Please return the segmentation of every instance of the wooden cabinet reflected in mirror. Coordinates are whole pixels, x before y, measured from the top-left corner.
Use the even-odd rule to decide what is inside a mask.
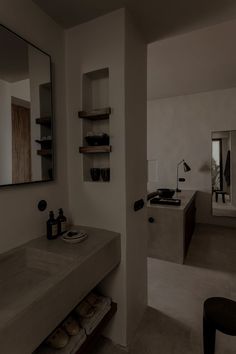
[[[212,186],[212,214],[215,216],[223,216],[236,217],[236,130],[230,131],[224,131],[212,132],[212,162],[211,166]]]
[[[0,43],[1,47],[0,66],[0,150],[0,186],[45,181],[53,180],[53,159],[52,104],[51,61],[50,56],[3,26],[0,25]]]

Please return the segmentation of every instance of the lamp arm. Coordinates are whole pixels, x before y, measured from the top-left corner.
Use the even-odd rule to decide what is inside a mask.
[[[183,158],[177,165],[177,167],[185,161]]]
[[[184,161],[184,159],[182,159],[177,165],[177,174],[176,172],[177,178],[176,190],[178,193],[179,189],[179,184],[178,186],[179,180],[179,176],[178,178],[179,170],[178,172],[179,168],[179,167]]]

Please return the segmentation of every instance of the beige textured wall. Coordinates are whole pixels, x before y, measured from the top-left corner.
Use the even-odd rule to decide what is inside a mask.
[[[106,279],[102,285],[104,291],[112,296],[114,300],[118,302],[118,312],[110,328],[106,334],[116,342],[122,345],[126,345],[143,312],[146,305],[146,238],[145,228],[146,222],[145,210],[135,213],[132,208],[135,200],[144,197],[146,192],[146,171],[145,167],[146,153],[146,47],[126,15],[125,11],[121,9],[110,14],[73,28],[66,31],[66,57],[68,136],[68,148],[69,198],[73,222],[90,226],[104,228],[121,233],[121,239],[122,255],[120,268]],[[82,122],[78,118],[78,111],[82,109],[82,95],[81,86],[83,73],[105,68],[109,67],[109,103],[112,109],[112,113],[109,120],[112,151],[110,157],[111,179],[110,183],[83,182],[83,156],[79,154],[78,148],[82,143]],[[141,139],[138,149],[136,142]],[[139,271],[139,278],[135,277]],[[133,126],[137,119],[138,123]],[[136,133],[134,138],[134,128]],[[140,172],[140,163],[142,167]]]
[[[64,207],[67,213],[67,196],[66,171],[64,167],[66,163],[66,148],[65,133],[66,129],[65,112],[65,88],[64,65],[64,39],[63,31],[30,0],[2,0],[1,5],[0,22],[42,49],[51,54],[52,58],[55,82],[54,89],[54,106],[56,126],[55,128],[56,154],[56,181],[48,183],[20,186],[16,187],[0,188],[0,216],[1,224],[0,253],[41,235],[45,233],[45,222],[47,218],[47,212],[40,213],[37,208],[37,204],[40,199],[46,199],[50,208]]]
[[[147,91],[147,47],[145,41],[134,25],[131,16],[126,12],[126,34],[125,53],[126,57],[125,66],[125,79],[126,83],[125,96],[125,114],[126,158],[126,216],[127,238],[126,244],[127,264],[127,336],[129,342],[145,310],[147,303],[147,212],[146,207],[134,213],[133,206],[134,201],[141,198],[146,199],[147,179],[146,157],[147,151],[146,131],[147,129],[147,103],[146,99]]]
[[[126,344],[126,306],[125,265],[126,261],[125,188],[125,97],[124,91],[125,85],[125,50],[124,46],[125,36],[125,17],[124,10],[120,10],[113,13],[75,27],[66,31],[66,68],[67,90],[68,144],[69,199],[71,211],[71,217],[74,223],[113,230],[121,233],[122,251],[121,267],[110,277],[104,286],[118,304],[118,311],[114,325],[109,334],[115,341],[124,345]],[[83,181],[83,155],[79,153],[79,146],[83,144],[82,137],[82,120],[78,118],[78,111],[82,109],[82,77],[83,73],[109,67],[109,103],[112,108],[112,114],[109,119],[111,143],[113,150],[110,156],[111,183],[96,183]]]
[[[158,181],[155,183],[149,183],[149,190],[159,187],[165,187],[176,188],[176,166],[177,162],[184,158],[191,165],[192,171],[185,174],[182,169],[179,177],[186,177],[186,182],[181,184],[182,189],[193,189],[199,191],[197,199],[197,221],[200,222],[236,226],[236,222],[235,218],[211,217],[211,175],[210,171],[211,155],[211,131],[217,131],[232,130],[236,129],[236,88],[201,93],[192,95],[188,95],[148,101],[148,160],[157,159],[158,163]]]

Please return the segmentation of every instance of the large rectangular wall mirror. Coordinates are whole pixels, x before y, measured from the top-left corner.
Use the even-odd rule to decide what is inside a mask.
[[[1,48],[0,63],[0,176],[0,186],[53,180],[53,147],[52,124],[52,94],[51,71],[51,57],[1,25],[0,25],[0,44]]]
[[[212,162],[211,166],[212,186],[212,212],[214,216],[225,216],[236,217],[236,129],[231,131],[224,131],[212,132]]]

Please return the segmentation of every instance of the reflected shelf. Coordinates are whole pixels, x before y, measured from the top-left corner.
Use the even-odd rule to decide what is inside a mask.
[[[52,150],[48,149],[40,149],[42,150],[37,150],[37,154],[44,157],[51,157],[52,155]]]
[[[42,118],[37,118],[36,120],[36,124],[45,125],[49,125],[50,127],[51,123],[51,117],[40,117]]]
[[[85,146],[79,147],[79,152],[82,153],[88,154],[103,153],[110,153],[112,151],[112,147],[109,145],[105,146]]]

